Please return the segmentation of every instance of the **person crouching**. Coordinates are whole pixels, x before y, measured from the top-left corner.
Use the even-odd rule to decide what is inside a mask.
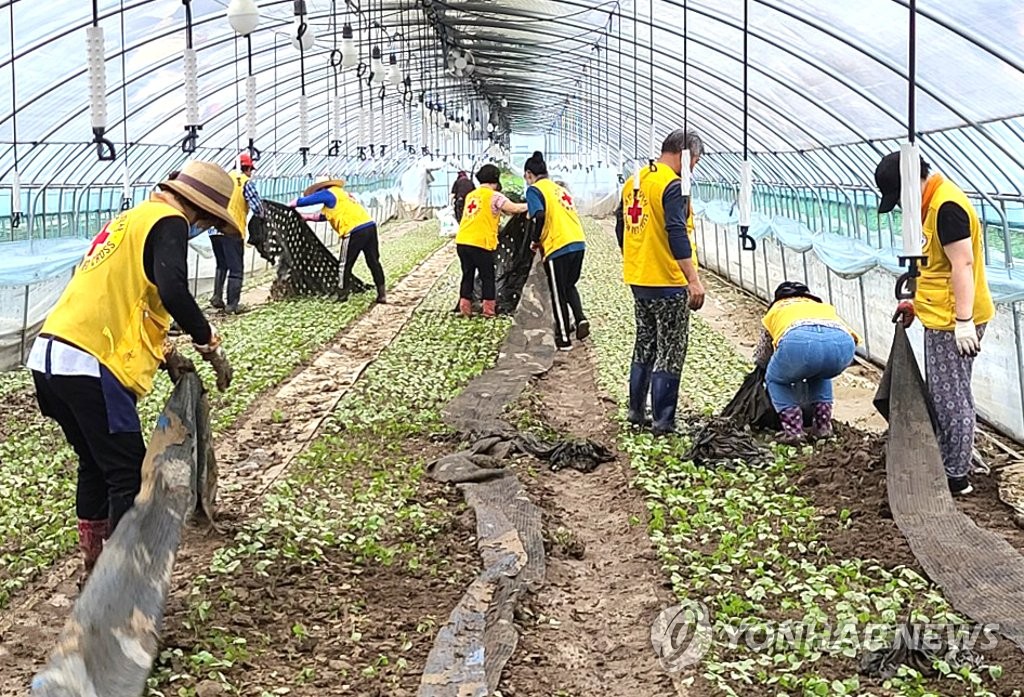
[[[811,293],[805,284],[787,281],[776,287],[773,302],[762,321],[764,329],[754,355],[754,362],[766,370],[767,390],[780,419],[782,430],[781,441],[787,444],[799,444],[805,439],[800,383],[806,383],[806,390],[813,408],[812,437],[825,438],[832,436],[833,389],[831,380],[839,375],[852,363],[859,338],[839,317],[835,308]]]

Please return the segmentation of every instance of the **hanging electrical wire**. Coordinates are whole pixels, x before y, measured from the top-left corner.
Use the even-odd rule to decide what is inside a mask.
[[[13,160],[11,222],[12,230],[20,227],[22,220],[21,196],[18,145],[18,125],[17,121],[18,113],[16,96],[17,92],[16,85],[16,62],[13,58],[14,46],[14,3],[10,3],[8,7],[10,12],[10,34],[12,57],[10,62],[11,74],[11,96],[12,110]]]
[[[655,142],[655,90],[654,67],[654,25],[653,0],[649,0],[648,26],[649,30],[649,108],[650,115],[648,136],[649,138],[649,165],[651,172],[657,169],[655,162],[658,157]]]
[[[122,131],[124,143],[123,158],[123,187],[120,211],[125,211],[131,208],[132,203],[130,169],[129,164],[129,150],[127,88],[128,80],[126,70],[126,58],[127,46],[124,17],[125,15],[124,0],[120,0],[120,10],[119,14],[121,38],[121,54],[120,59],[122,83]],[[189,0],[185,0],[187,6]]]
[[[306,13],[305,0],[295,0],[294,9],[296,20],[297,30],[295,39],[293,43],[297,44],[300,56],[300,82],[301,92],[299,98],[299,137],[300,145],[299,149],[304,167],[308,165],[308,154],[310,149],[309,132],[309,122],[308,99],[306,92],[305,57],[305,51],[312,46],[310,29],[305,17]]]
[[[183,66],[184,97],[185,105],[185,124],[184,129],[186,134],[181,143],[182,152],[188,155],[196,151],[198,144],[198,132],[201,128],[198,101],[198,73],[196,52],[193,47],[192,14],[190,0],[185,0],[183,4],[185,8],[185,35],[186,43],[182,58]]]
[[[633,2],[633,63],[634,67],[633,76],[633,103],[634,107],[633,130],[634,172],[633,178],[634,204],[636,206],[640,185],[639,127],[638,72],[636,68],[638,61],[638,29],[637,2]]]
[[[615,14],[617,21],[617,30],[616,34],[617,42],[617,47],[616,51],[618,64],[617,68],[616,93],[619,97],[616,101],[617,115],[617,122],[619,135],[618,142],[618,160],[617,171],[619,183],[624,185],[625,179],[625,162],[622,133],[623,123],[622,74],[622,23],[621,8],[617,8]]]
[[[333,46],[330,56],[329,65],[333,72],[333,138],[329,139],[328,155],[333,158],[340,155],[342,145],[340,138],[342,124],[341,117],[341,96],[339,92],[339,78],[344,60],[343,54],[338,48],[337,13],[336,0],[332,0],[331,5],[332,34]],[[348,32],[351,33],[351,27]]]
[[[96,145],[97,155],[100,161],[115,161],[117,156],[114,144],[105,137],[107,121],[106,81],[104,33],[99,21],[98,0],[92,0],[93,24],[87,28],[87,57],[89,69],[91,124],[93,135],[92,143]],[[12,14],[12,49],[13,47],[13,3],[9,4]]]
[[[690,138],[688,122],[688,30],[687,26],[688,6],[687,0],[683,0],[683,129],[686,139],[687,145]],[[692,159],[692,154],[687,146],[687,152],[682,165],[680,174],[681,180],[681,193],[685,200],[688,212],[688,219],[692,214],[691,206],[692,180],[690,166]]]
[[[741,246],[744,251],[756,251],[756,241],[748,234],[751,222],[752,171],[749,159],[749,85],[748,81],[749,63],[749,10],[750,0],[744,0],[743,29],[743,64],[742,68],[743,76],[743,159],[740,166],[739,181],[738,218]]]
[[[907,123],[908,133],[907,142],[900,146],[901,203],[902,219],[903,254],[898,257],[900,266],[908,270],[897,279],[895,293],[897,300],[912,300],[916,293],[917,279],[920,275],[920,268],[927,263],[927,257],[922,254],[924,244],[922,231],[920,182],[921,178],[921,158],[919,146],[916,140],[916,50],[917,0],[909,0],[908,42],[908,110]]]

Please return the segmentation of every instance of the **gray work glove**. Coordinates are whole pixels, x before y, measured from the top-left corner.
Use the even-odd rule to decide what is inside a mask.
[[[221,345],[221,339],[215,327],[210,324],[211,334],[210,342],[205,345],[193,344],[195,349],[205,361],[209,362],[215,371],[217,388],[222,392],[228,389],[233,379],[233,370],[227,357]]]

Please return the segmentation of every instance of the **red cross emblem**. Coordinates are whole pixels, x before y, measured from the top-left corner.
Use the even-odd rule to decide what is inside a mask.
[[[110,235],[109,230],[109,222],[98,235],[94,239],[85,257],[91,257],[95,250],[103,246],[106,242]]]
[[[568,192],[563,192],[561,199],[568,208],[572,208],[573,204],[573,200]]]
[[[471,214],[475,213],[478,207],[476,201],[474,200],[469,203],[469,204],[467,208],[467,211]]]
[[[631,221],[634,226],[638,225],[643,213],[643,209],[640,205],[636,197],[634,197],[633,204],[627,209],[627,213],[629,216]]]

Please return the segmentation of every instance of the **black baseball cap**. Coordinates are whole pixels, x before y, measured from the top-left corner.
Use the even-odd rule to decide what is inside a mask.
[[[476,178],[480,184],[500,184],[500,171],[497,166],[490,164],[485,164],[477,171]]]
[[[875,181],[881,195],[881,199],[878,208],[878,214],[889,213],[900,203],[901,193],[900,152],[896,151],[885,155],[880,161],[875,171]],[[928,163],[921,157],[920,170],[923,176],[927,176],[929,169]]]

